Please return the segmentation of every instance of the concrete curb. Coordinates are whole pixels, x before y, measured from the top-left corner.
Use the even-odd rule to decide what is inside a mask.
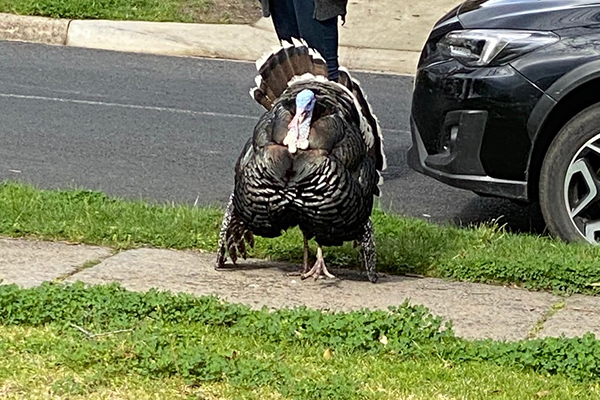
[[[277,44],[275,37],[270,33],[245,25],[198,24],[132,21],[84,20],[75,20],[70,23],[66,44],[71,46],[168,55],[213,57],[254,61]]]
[[[62,45],[66,44],[70,20],[62,19],[55,19],[40,17],[23,16],[0,13],[0,39],[33,42],[56,45]]]
[[[270,23],[262,21],[255,26],[245,25],[196,24],[134,21],[82,20],[70,20],[0,14],[0,39],[109,50],[177,56],[190,56],[254,61],[278,45],[275,34]],[[340,64],[350,69],[405,74],[414,74],[419,52],[411,50],[402,50],[345,46],[340,46]]]

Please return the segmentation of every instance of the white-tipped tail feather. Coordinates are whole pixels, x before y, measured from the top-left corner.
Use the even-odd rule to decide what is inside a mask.
[[[352,78],[348,70],[343,67],[339,67],[340,75],[339,82],[351,92],[355,98],[359,106],[359,110],[366,120],[371,129],[372,134],[375,142],[377,157],[377,168],[380,172],[387,168],[387,161],[384,150],[383,140],[383,136],[379,122],[372,110],[371,104],[368,102],[367,97],[362,88],[359,81],[355,78]]]
[[[314,50],[309,48],[305,42],[293,38],[292,43],[284,42],[282,46],[264,56],[256,62],[257,71],[259,75],[256,79],[256,87],[250,91],[250,95],[260,104],[265,108],[269,110],[277,99],[287,88],[292,80],[296,77],[309,77],[308,73],[313,77],[322,77],[326,80],[328,74],[325,60]]]

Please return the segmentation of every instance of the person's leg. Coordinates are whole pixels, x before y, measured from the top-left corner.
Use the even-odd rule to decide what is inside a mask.
[[[314,0],[293,0],[296,14],[297,24],[299,31],[300,37],[304,39],[310,47],[314,48],[322,55],[326,62],[328,67],[329,79],[333,80],[337,80],[339,76],[338,51],[338,18],[336,17],[323,21],[314,20]]]
[[[279,40],[283,40],[291,42],[291,38],[299,38],[300,34],[298,29],[298,25],[296,17],[296,13],[294,7],[294,0],[272,0],[270,3],[270,10],[273,23]]]

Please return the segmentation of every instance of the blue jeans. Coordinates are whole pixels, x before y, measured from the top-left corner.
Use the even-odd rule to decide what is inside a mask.
[[[270,0],[270,10],[275,29],[279,40],[284,40],[291,42],[291,37],[304,39],[310,47],[315,48],[326,61],[328,69],[329,79],[333,80],[337,80],[339,76],[338,51],[338,18],[336,17],[327,20],[321,21],[314,19],[314,0]]]

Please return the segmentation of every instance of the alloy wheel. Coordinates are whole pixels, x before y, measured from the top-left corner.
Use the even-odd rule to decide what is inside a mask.
[[[597,134],[579,149],[569,165],[564,182],[565,205],[571,221],[583,238],[590,243],[597,245],[600,241],[600,134]]]

